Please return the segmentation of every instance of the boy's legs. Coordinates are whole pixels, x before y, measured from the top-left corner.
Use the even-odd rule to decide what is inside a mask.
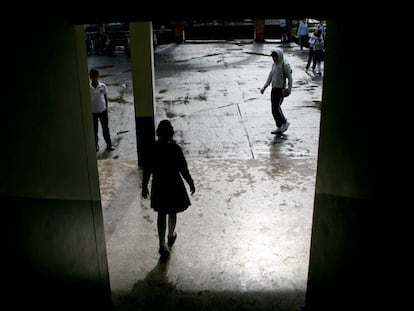
[[[301,36],[300,37],[300,50],[303,50],[303,47],[305,47],[307,38],[309,37],[305,35]]]
[[[94,133],[96,149],[97,150],[99,149],[98,142],[98,122],[99,114],[97,113],[93,113],[93,121]]]
[[[308,59],[306,67],[306,70],[308,70],[310,66],[313,59],[313,48],[311,47],[309,47],[308,55]]]
[[[277,127],[280,128],[285,122],[286,124],[286,119],[281,109],[281,105],[283,100],[282,91],[282,89],[280,89],[272,88],[271,95],[271,108],[273,117],[275,121]]]
[[[105,111],[99,114],[99,116],[102,128],[104,140],[105,140],[107,147],[107,148],[112,147],[112,143],[110,135],[109,126],[108,116],[108,112],[106,109]]]

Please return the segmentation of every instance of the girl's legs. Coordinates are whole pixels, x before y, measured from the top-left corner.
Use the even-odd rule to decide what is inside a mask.
[[[158,231],[159,243],[160,249],[163,247],[165,247],[165,242],[166,224],[166,214],[162,213],[163,212],[158,212],[157,221],[157,227]]]
[[[165,257],[169,256],[169,252],[165,244],[165,240],[167,220],[167,214],[160,212],[158,212],[157,221],[157,225],[159,240],[159,253],[161,257]],[[176,223],[177,217],[176,213],[171,213],[173,214],[168,214],[168,246],[171,247],[174,243],[177,236],[175,232]]]
[[[168,237],[171,238],[174,236],[175,226],[176,228],[177,214],[175,213],[173,214],[169,214],[168,217]]]
[[[159,253],[162,259],[165,259],[169,257],[170,253],[165,244],[166,223],[166,219],[167,215],[164,213],[160,212],[158,212],[157,222],[157,226],[159,239]]]
[[[167,243],[169,247],[172,247],[177,237],[177,234],[174,232],[175,230],[177,218],[176,212],[168,215],[168,241]]]

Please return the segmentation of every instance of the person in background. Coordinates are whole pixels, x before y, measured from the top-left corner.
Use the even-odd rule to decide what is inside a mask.
[[[272,85],[271,96],[271,104],[272,114],[277,127],[274,131],[270,132],[273,134],[280,134],[286,131],[290,124],[285,117],[281,108],[282,103],[284,98],[290,95],[293,83],[292,72],[289,64],[284,61],[284,54],[281,48],[277,48],[271,52],[271,56],[273,60],[273,63],[267,79],[264,85],[260,90],[262,95],[266,89],[270,84]],[[286,86],[286,79],[288,83]]]
[[[316,63],[316,74],[320,76],[322,75],[321,64],[322,61],[324,56],[324,41],[322,36],[322,32],[321,30],[317,30],[315,36],[315,41],[313,47],[313,60],[315,65]]]
[[[95,139],[96,151],[99,151],[98,136],[98,121],[100,121],[102,129],[104,139],[106,143],[106,151],[114,151],[110,134],[108,116],[108,108],[107,89],[106,84],[99,81],[99,72],[96,68],[92,68],[89,73],[90,81],[90,92],[92,108],[93,116],[94,133]]]
[[[281,34],[281,43],[287,43],[289,42],[289,38],[287,32],[287,24],[286,19],[280,19],[279,22],[280,22]]]
[[[326,40],[326,26],[324,22],[324,21],[321,20],[317,26],[317,30],[320,30],[321,32],[321,36],[323,41],[325,42]]]
[[[187,163],[181,148],[173,139],[174,129],[169,120],[166,119],[159,122],[156,132],[158,139],[154,144],[150,157],[143,166],[142,195],[144,199],[148,197],[149,193],[148,184],[152,175],[151,190],[151,208],[158,213],[157,218],[157,226],[159,241],[159,253],[162,259],[169,257],[171,248],[177,237],[175,230],[177,221],[177,214],[186,210],[191,204],[183,179],[186,181],[190,188],[191,195],[195,194],[195,188],[193,180],[188,168]],[[167,224],[167,215],[168,217],[168,225],[167,246],[165,240]]]
[[[309,27],[306,21],[306,19],[302,19],[304,20],[301,20],[297,30],[297,35],[299,39],[300,46],[300,50],[303,51],[303,47],[306,47],[307,44],[309,39],[308,37],[309,35]]]
[[[95,32],[94,43],[95,55],[104,55],[106,52],[107,41],[108,39],[107,35],[105,31],[105,26],[102,24],[98,26],[98,29],[96,33]]]
[[[316,28],[315,30],[311,35],[309,38],[309,44],[308,59],[307,64],[305,69],[306,73],[308,71],[311,64],[312,62],[312,70],[315,71],[316,63],[314,60],[313,54],[314,48],[314,44],[316,40],[316,34],[318,31]]]

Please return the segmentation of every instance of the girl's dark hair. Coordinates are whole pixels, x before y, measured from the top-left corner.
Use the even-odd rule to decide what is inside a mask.
[[[172,125],[169,120],[165,120],[167,119],[160,121],[156,131],[157,136],[161,139],[167,140],[172,139],[172,138],[174,134],[174,130]]]

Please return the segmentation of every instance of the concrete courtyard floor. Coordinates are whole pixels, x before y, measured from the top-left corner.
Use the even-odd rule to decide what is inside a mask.
[[[254,43],[249,41],[188,43],[159,46],[154,51],[155,75],[156,123],[165,118],[171,121],[176,131],[175,138],[184,150],[196,189],[190,209],[178,215],[177,229],[178,237],[168,261],[159,262],[155,211],[150,210],[150,201],[141,198],[142,169],[137,165],[137,158],[130,59],[121,52],[112,57],[92,56],[88,58],[89,67],[99,67],[102,81],[107,83],[109,91],[109,118],[111,133],[116,150],[112,152],[100,151],[97,155],[113,303],[116,310],[300,310],[304,306],[308,268],[317,160],[322,87],[323,78],[305,70],[307,50],[301,52],[296,44],[281,44],[277,42]],[[294,82],[292,94],[283,101],[282,108],[291,125],[285,134],[275,136],[270,133],[275,127],[270,108],[270,88],[263,95],[258,91],[263,85],[271,67],[270,49],[282,46],[287,61],[292,65]]]

